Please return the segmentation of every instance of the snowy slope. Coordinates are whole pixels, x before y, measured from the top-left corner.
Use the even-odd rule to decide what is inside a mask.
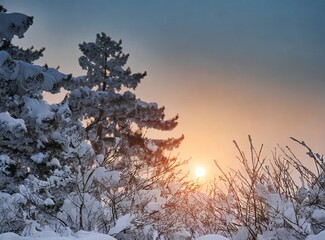
[[[64,237],[59,235],[52,231],[48,230],[46,231],[40,232],[38,236],[28,237],[22,237],[12,232],[0,234],[0,240],[41,240],[39,239],[46,240],[117,240],[109,235],[93,232],[80,231],[73,235],[68,236]]]
[[[205,235],[198,238],[195,239],[197,240],[227,240],[229,239],[220,235],[212,234],[208,234],[210,235]]]

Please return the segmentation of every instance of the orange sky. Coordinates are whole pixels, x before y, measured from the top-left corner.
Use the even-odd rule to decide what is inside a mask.
[[[313,96],[312,90],[305,89],[285,88],[281,86],[274,86],[266,84],[258,87],[254,82],[256,76],[236,76],[236,72],[224,73],[220,69],[220,75],[207,71],[202,74],[198,72],[171,72],[169,77],[173,79],[169,85],[165,83],[158,77],[154,77],[160,84],[149,80],[143,82],[138,91],[139,95],[146,99],[155,100],[166,105],[167,115],[172,116],[178,113],[180,116],[179,125],[176,130],[163,136],[178,136],[184,132],[185,139],[179,150],[183,158],[191,158],[190,169],[196,166],[201,165],[207,168],[207,173],[211,179],[217,171],[213,161],[217,160],[223,166],[238,167],[237,152],[232,141],[236,140],[245,151],[248,147],[248,134],[251,135],[257,147],[264,143],[264,156],[272,157],[271,151],[279,144],[283,146],[288,145],[295,149],[297,145],[288,138],[292,136],[305,141],[317,151],[325,150],[325,144],[323,140],[325,113],[321,111],[325,99],[321,96]],[[232,77],[242,79],[243,83],[238,86],[234,85],[221,84],[217,87],[209,87],[209,81],[218,78],[226,82]],[[192,78],[205,79],[205,82],[191,82],[187,84],[175,84],[179,78]],[[308,158],[301,154],[306,159],[308,163]],[[153,90],[158,87],[159,91]]]

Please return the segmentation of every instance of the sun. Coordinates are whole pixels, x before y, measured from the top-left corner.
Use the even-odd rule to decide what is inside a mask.
[[[205,168],[204,168],[200,166],[201,167],[197,167],[195,171],[195,174],[197,178],[201,178],[201,177],[205,176],[206,172]]]

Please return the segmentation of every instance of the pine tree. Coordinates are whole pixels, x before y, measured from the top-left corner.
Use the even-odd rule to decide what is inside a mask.
[[[33,46],[27,49],[21,48],[12,44],[12,38],[15,36],[22,38],[24,37],[24,34],[33,23],[33,17],[29,16],[19,13],[7,13],[7,9],[0,5],[0,20],[1,24],[0,31],[0,51],[6,51],[10,54],[13,59],[17,60],[21,60],[25,62],[31,63],[43,56],[43,51],[44,53],[45,48],[41,48],[40,50],[35,50]]]
[[[97,198],[105,202],[110,209],[111,218],[106,228],[115,224],[120,217],[130,213],[147,223],[154,220],[148,216],[160,215],[159,211],[164,212],[163,208],[167,206],[167,200],[172,203],[167,187],[180,178],[176,169],[183,163],[175,157],[166,156],[166,152],[171,151],[181,143],[183,136],[164,140],[147,138],[144,133],[149,129],[171,131],[176,127],[178,116],[168,120],[164,119],[164,107],[159,108],[157,103],[147,103],[137,98],[130,90],[135,89],[147,73],[140,73],[132,74],[130,68],[125,67],[129,55],[122,52],[121,41],[116,42],[102,33],[97,35],[96,41],[94,42],[80,44],[80,49],[84,55],[79,58],[80,66],[87,71],[86,77],[72,78],[62,83],[66,90],[71,91],[68,98],[69,106],[73,114],[87,123],[85,127],[86,138],[91,144],[97,158],[91,161],[94,168],[84,172],[85,176],[94,175],[99,172],[106,172],[105,177],[94,179],[90,188]],[[150,209],[148,204],[156,201],[157,209]],[[189,187],[185,184],[182,188]],[[157,198],[162,200],[157,202]],[[146,226],[142,222],[142,227]]]
[[[1,204],[1,212],[6,212],[0,223],[0,231],[10,231],[21,232],[28,221],[39,220],[47,211],[45,203],[52,203],[50,190],[53,184],[53,177],[60,167],[60,162],[67,147],[63,137],[60,133],[67,119],[64,114],[70,112],[65,104],[48,104],[43,98],[43,91],[57,92],[56,84],[62,80],[69,77],[52,68],[38,66],[30,63],[39,56],[29,50],[25,51],[8,44],[14,36],[22,37],[32,23],[32,18],[20,13],[6,13],[5,9],[1,7],[0,19],[2,24],[0,31],[1,40],[0,63],[0,184],[1,197],[9,205]],[[17,48],[20,52],[18,55]]]

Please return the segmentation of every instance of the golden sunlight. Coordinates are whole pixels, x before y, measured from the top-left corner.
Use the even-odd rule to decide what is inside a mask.
[[[197,178],[201,178],[201,177],[205,176],[206,172],[205,168],[201,167],[197,167],[195,171],[195,174]]]

